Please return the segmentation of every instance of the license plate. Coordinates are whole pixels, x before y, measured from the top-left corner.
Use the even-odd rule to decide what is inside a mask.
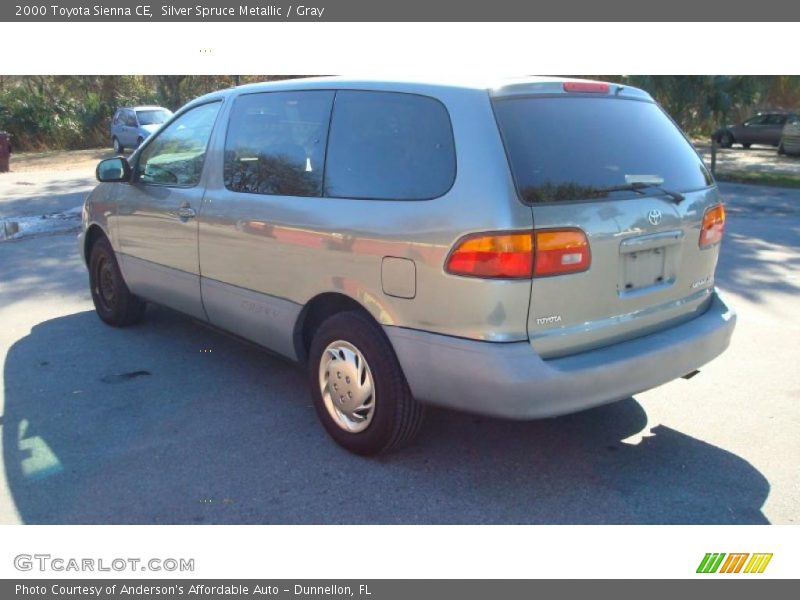
[[[652,286],[658,286],[671,282],[667,270],[669,248],[655,248],[653,249],[627,253],[622,255],[622,279],[620,283],[620,293],[624,294]]]

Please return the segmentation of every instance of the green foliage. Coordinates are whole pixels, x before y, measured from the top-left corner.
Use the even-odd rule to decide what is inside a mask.
[[[91,148],[110,144],[110,121],[116,109],[122,106],[145,104],[159,104],[175,110],[194,97],[239,83],[282,78],[271,76],[178,76],[0,76],[0,130],[11,132],[14,148],[19,151]]]
[[[65,76],[33,77],[4,78],[0,90],[0,130],[11,132],[14,147],[20,150],[76,149],[107,144],[109,122],[114,110],[121,105],[136,103],[156,97],[134,77]]]
[[[720,171],[715,174],[715,179],[718,181],[755,184],[779,187],[783,187],[800,188],[800,174],[788,173],[775,173],[767,170],[752,169],[748,170],[730,170]]]
[[[634,76],[629,78],[631,84],[648,90],[664,107],[686,132],[697,134],[708,134],[729,119],[737,120],[740,115],[753,110],[764,90],[764,83],[760,77],[750,76]]]

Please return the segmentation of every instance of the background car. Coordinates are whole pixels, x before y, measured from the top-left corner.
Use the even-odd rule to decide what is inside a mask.
[[[800,155],[800,116],[796,116],[787,122],[783,129],[780,143],[778,149],[778,154],[796,155]]]
[[[717,142],[722,148],[729,148],[735,143],[741,144],[746,150],[753,144],[760,144],[778,146],[781,139],[783,127],[788,121],[798,116],[794,113],[783,111],[771,111],[758,114],[737,125],[729,125],[719,130],[714,134]]]
[[[136,107],[125,107],[117,110],[112,120],[111,131],[112,145],[116,153],[123,153],[126,147],[138,147],[148,136],[154,132],[174,114],[169,109],[158,106],[138,106]]]

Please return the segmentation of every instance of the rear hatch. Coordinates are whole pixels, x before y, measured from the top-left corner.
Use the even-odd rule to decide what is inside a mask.
[[[585,233],[585,266],[579,271],[533,276],[528,325],[530,343],[545,358],[567,355],[627,340],[686,321],[702,313],[710,303],[719,246],[716,234],[713,243],[700,244],[704,217],[715,218],[721,236],[719,193],[701,159],[671,119],[643,91],[610,84],[569,85],[557,82],[532,89],[523,87],[495,90],[493,97],[494,108],[520,198],[531,207],[537,243],[537,260],[547,244],[538,232],[572,230]]]

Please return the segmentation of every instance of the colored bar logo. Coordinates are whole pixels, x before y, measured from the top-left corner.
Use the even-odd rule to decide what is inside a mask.
[[[746,553],[706,553],[696,570],[697,573],[763,573],[770,561],[773,555],[772,553],[756,553],[752,554]]]

